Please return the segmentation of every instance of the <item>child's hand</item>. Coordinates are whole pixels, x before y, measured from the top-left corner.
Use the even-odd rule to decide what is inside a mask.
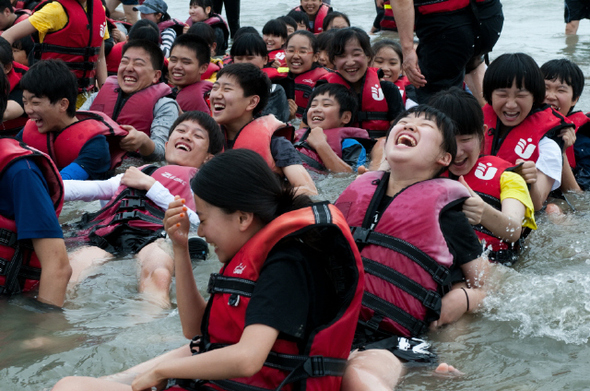
[[[281,65],[281,63],[276,59],[271,63],[271,67],[278,69]]]
[[[465,186],[469,192],[471,196],[463,202],[463,208],[462,210],[471,225],[475,225],[480,224],[484,211],[485,203],[479,195],[473,191],[465,181],[463,176],[459,176],[459,182]]]
[[[575,129],[572,127],[567,127],[569,128],[562,129],[559,135],[563,139],[564,143],[564,149],[568,148],[574,144],[576,140],[576,136]]]
[[[128,135],[125,136],[120,142],[120,146],[123,150],[132,152],[139,150],[146,140],[150,138],[146,134],[137,130],[137,129],[130,125],[121,125],[121,129],[122,128],[128,131]]]
[[[188,247],[188,235],[190,227],[190,223],[187,212],[187,207],[184,205],[186,201],[178,196],[175,196],[175,200],[169,204],[168,210],[166,211],[164,219],[164,227],[169,237],[175,246]]]
[[[319,145],[327,143],[327,137],[323,131],[324,130],[320,127],[314,127],[310,132],[306,140],[311,147],[317,150],[317,149]]]
[[[298,107],[296,103],[293,99],[288,99],[289,109],[290,114],[289,119],[294,119],[296,115],[297,107]]]
[[[517,159],[516,162],[518,164],[523,164],[514,171],[522,176],[527,184],[534,184],[537,180],[537,173],[536,164],[531,161],[525,161],[522,159]]]
[[[157,180],[148,175],[147,175],[137,168],[135,167],[129,167],[126,171],[121,179],[121,183],[126,186],[141,190],[149,191],[149,190]]]
[[[186,24],[183,28],[183,34],[186,34],[188,31],[189,30],[190,26]]]

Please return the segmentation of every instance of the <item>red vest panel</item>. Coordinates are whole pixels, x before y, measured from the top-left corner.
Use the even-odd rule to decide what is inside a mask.
[[[297,117],[301,118],[308,104],[310,96],[318,80],[324,76],[333,72],[326,68],[319,66],[316,67],[299,75],[294,75],[295,101],[298,107],[296,113]]]
[[[191,111],[201,111],[210,115],[211,113],[209,106],[205,100],[204,96],[212,89],[213,84],[209,81],[204,80],[182,88],[176,96],[176,100],[180,107],[184,112]]]
[[[567,116],[567,119],[575,125],[575,130],[577,134],[577,132],[581,126],[583,126],[590,122],[590,118],[587,115],[580,111],[577,111]],[[568,158],[568,161],[571,167],[574,168],[576,167],[576,163],[574,149],[573,145],[566,149],[566,153]]]
[[[308,30],[316,34],[323,32],[323,25],[324,19],[329,12],[333,9],[328,5],[322,3],[316,14],[313,29],[308,28]],[[300,6],[293,8],[297,11],[305,12]]]

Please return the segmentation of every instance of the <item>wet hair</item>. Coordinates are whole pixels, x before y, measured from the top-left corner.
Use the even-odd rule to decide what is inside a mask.
[[[222,210],[229,215],[237,211],[253,213],[263,224],[267,224],[282,214],[310,205],[311,201],[308,197],[303,195],[295,196],[294,190],[289,184],[282,182],[268,166],[262,157],[255,152],[247,149],[232,149],[216,156],[202,166],[191,182],[191,187],[195,195],[206,202]]]
[[[315,36],[312,32],[305,30],[298,30],[291,34],[288,38],[285,44],[286,48],[291,39],[296,36],[301,35],[305,37],[309,40],[311,48],[314,54],[319,52],[317,40]]]
[[[492,105],[492,94],[494,90],[506,88],[511,88],[515,81],[517,89],[524,89],[530,92],[533,96],[533,108],[537,108],[543,104],[545,97],[545,87],[543,74],[534,59],[529,55],[522,53],[506,53],[495,59],[489,66],[485,73],[483,81],[483,96],[488,103]]]
[[[403,54],[401,46],[399,43],[393,40],[389,39],[383,39],[373,44],[372,48],[374,55],[378,55],[377,54],[381,49],[386,48],[391,48],[398,56],[401,62],[403,63]]]
[[[181,123],[188,121],[192,121],[197,123],[207,131],[209,138],[209,146],[207,152],[215,155],[223,151],[225,139],[219,126],[211,116],[203,112],[197,111],[188,111],[180,115],[174,122],[170,128],[168,138],[172,134],[176,127]]]
[[[580,97],[583,91],[585,81],[583,72],[578,65],[571,61],[565,58],[563,59],[557,59],[551,60],[543,64],[540,68],[545,80],[557,80],[570,86],[573,91],[573,95],[572,99],[574,100]]]
[[[330,62],[334,63],[335,57],[343,54],[347,43],[353,40],[357,40],[365,55],[372,59],[374,55],[370,42],[370,39],[367,33],[362,29],[355,27],[348,27],[350,28],[338,29],[336,32],[329,47],[328,53]]]
[[[216,38],[214,29],[209,25],[203,22],[199,22],[193,24],[189,29],[187,33],[196,35],[200,37],[206,41],[210,48],[216,42]]]
[[[477,135],[481,142],[484,137],[484,118],[482,109],[477,100],[473,95],[458,87],[452,87],[448,89],[437,93],[431,97],[427,104],[443,112],[455,122],[455,136],[468,135]]]
[[[347,15],[344,13],[336,11],[332,11],[327,14],[324,19],[322,27],[324,31],[330,31],[327,29],[330,23],[336,18],[340,17],[344,19],[348,25],[349,28],[351,25],[350,21]]]
[[[235,32],[233,40],[235,41],[240,36],[243,34],[255,34],[260,35],[258,31],[254,27],[250,26],[245,26],[241,27]]]
[[[65,97],[68,101],[67,115],[74,118],[76,111],[76,104],[78,92],[78,83],[76,77],[70,70],[64,61],[60,59],[58,60],[41,60],[36,63],[25,73],[20,81],[20,85],[22,89],[27,91],[37,98],[48,98],[51,104],[55,104]]]
[[[288,33],[286,25],[284,21],[277,19],[272,19],[267,22],[264,26],[262,32],[266,35],[271,35],[278,36],[286,40],[288,37]]]
[[[334,98],[340,107],[339,114],[341,117],[346,111],[350,111],[353,117],[357,110],[358,106],[358,102],[356,96],[346,87],[342,85],[333,83],[325,83],[315,87],[309,98],[307,109],[309,111],[313,99],[317,96],[325,94]],[[353,122],[353,118],[351,116],[351,122]]]
[[[203,8],[205,11],[207,7],[210,7],[210,11],[208,15],[206,16],[211,17],[214,11],[213,10],[213,1],[211,0],[190,0],[189,7],[192,6],[197,6]]]
[[[309,19],[308,15],[304,12],[303,11],[291,10],[287,15],[295,20],[297,24],[302,23],[307,27],[308,25],[309,27]]]
[[[277,19],[283,22],[288,26],[290,26],[294,28],[294,30],[297,30],[298,26],[297,27],[297,22],[291,17],[287,15],[286,15],[278,18]]]
[[[138,39],[147,40],[159,45],[160,41],[160,34],[159,29],[156,23],[150,20],[144,19],[139,19],[130,29],[128,35],[128,40],[130,41]]]
[[[232,58],[236,56],[260,56],[264,58],[268,56],[268,51],[262,37],[256,33],[256,34],[247,33],[241,35],[235,39],[232,46],[230,50],[230,55]]]
[[[11,65],[14,60],[14,58],[11,44],[5,39],[0,39],[0,63],[5,67],[10,64]]]
[[[417,117],[423,116],[427,120],[435,122],[437,127],[441,134],[443,139],[441,144],[441,148],[445,153],[449,153],[451,156],[451,163],[455,159],[457,151],[455,124],[453,120],[443,112],[438,109],[428,105],[420,104],[409,109],[403,112],[394,120],[393,124],[388,131],[386,137],[389,137],[391,130],[401,119],[412,116]],[[440,175],[447,168],[443,168],[436,176]]]
[[[254,65],[250,63],[235,63],[227,66],[218,71],[217,76],[217,81],[224,75],[233,77],[244,91],[244,97],[248,97],[256,95],[261,99],[253,111],[253,115],[255,116],[261,112],[266,106],[269,97],[271,86],[270,78],[264,72]]]
[[[171,54],[173,49],[177,46],[186,47],[194,53],[197,60],[199,66],[210,63],[211,57],[211,52],[210,48],[207,43],[204,39],[196,35],[187,33],[181,35],[176,38],[171,48]]]
[[[0,0],[0,12],[4,12],[5,9],[9,8],[12,14],[13,12],[14,14],[14,8],[10,0]]]
[[[122,52],[123,57],[128,49],[135,48],[140,48],[146,51],[150,57],[150,61],[152,65],[154,70],[160,70],[163,68],[164,60],[164,56],[159,46],[153,42],[145,40],[138,39],[127,42],[123,47]]]
[[[336,33],[336,30],[329,30],[321,33],[316,36],[316,38],[318,46],[318,52],[323,51],[328,51],[331,44],[333,38]]]

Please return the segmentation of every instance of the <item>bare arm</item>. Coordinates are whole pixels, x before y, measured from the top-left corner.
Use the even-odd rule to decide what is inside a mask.
[[[98,83],[98,88],[101,88],[105,82],[108,75],[107,70],[105,55],[105,44],[103,39],[101,45],[97,62],[96,78]]]
[[[423,87],[426,83],[426,79],[422,74],[418,64],[418,59],[413,41],[414,35],[414,29],[415,13],[413,0],[391,0],[391,5],[398,30],[399,36],[404,58],[403,65],[404,74],[407,76],[411,83],[417,87]]]
[[[39,301],[61,307],[64,303],[66,290],[72,271],[69,261],[65,245],[64,240],[60,238],[40,238],[31,240],[36,254],[41,264],[42,269],[39,287],[39,292],[38,299]]]
[[[317,195],[318,193],[315,184],[309,174],[301,164],[292,165],[282,168],[284,176],[286,177],[289,182],[295,189],[297,194]]]
[[[578,192],[582,192],[582,190],[578,184],[576,180],[570,165],[567,155],[564,152],[563,157],[564,161],[563,162],[562,171],[561,184],[560,188],[563,192],[572,191]]]
[[[7,107],[4,113],[3,117],[3,121],[6,121],[18,118],[24,114],[24,111],[20,104],[13,100],[9,100],[7,103]]]
[[[329,170],[333,172],[352,172],[352,168],[338,156],[328,143],[326,135],[324,133],[322,128],[316,127],[311,130],[306,140],[310,145],[318,154],[323,162],[324,166]]]
[[[531,198],[536,212],[542,209],[543,205],[549,194],[553,185],[554,180],[539,170],[537,170],[537,180],[531,184],[530,191]]]
[[[11,45],[16,41],[22,38],[32,34],[37,31],[28,19],[26,19],[21,22],[14,25],[6,31],[2,33],[2,38],[6,39]]]

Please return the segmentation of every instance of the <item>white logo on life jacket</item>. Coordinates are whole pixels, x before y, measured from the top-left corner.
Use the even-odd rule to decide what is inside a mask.
[[[375,84],[375,85],[371,87],[372,97],[374,100],[379,101],[383,100],[385,98],[384,95],[384,94],[379,84]]]
[[[104,38],[106,29],[107,27],[106,20],[105,23],[100,26],[99,34],[101,38]]]
[[[188,185],[187,184],[186,181],[181,178],[177,177],[171,173],[167,172],[165,172],[161,174],[164,177],[180,183],[184,186]]]
[[[305,83],[313,85],[314,83],[314,81],[310,79],[303,79],[302,82]]]
[[[526,140],[521,138],[514,150],[517,155],[524,159],[527,159],[531,157],[536,147],[536,145],[532,144],[527,144],[533,141],[530,137]]]
[[[235,274],[242,274],[246,267],[246,266],[241,263],[240,264],[236,266],[233,272]]]
[[[475,172],[475,177],[482,180],[488,180],[492,179],[495,175],[498,169],[492,166],[492,163],[487,163],[487,165],[483,163],[479,162]]]
[[[275,55],[276,60],[277,59],[282,60],[285,58],[285,54],[284,52],[280,52]]]

